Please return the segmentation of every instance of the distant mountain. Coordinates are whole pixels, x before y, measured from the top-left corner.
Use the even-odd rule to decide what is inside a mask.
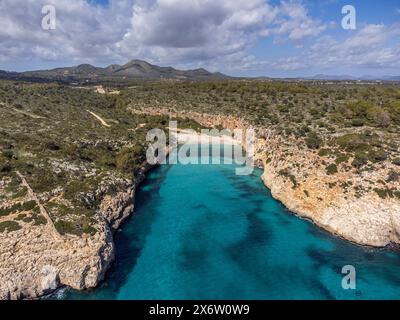
[[[372,81],[376,80],[393,81],[398,81],[400,80],[400,76],[377,76],[367,75],[359,77],[352,76],[348,75],[331,75],[320,74],[313,76],[309,77],[305,77],[304,79],[313,80],[323,80],[342,81],[346,80],[355,81]]]
[[[385,80],[400,81],[400,76],[385,76],[384,75],[383,80]]]
[[[231,78],[221,73],[212,73],[204,69],[186,70],[178,70],[171,67],[160,67],[141,60],[133,60],[123,65],[114,64],[104,68],[96,67],[88,64],[84,64],[73,67],[58,68],[49,70],[28,71],[19,73],[13,72],[0,71],[0,79],[14,79],[21,80],[44,81],[77,82],[94,82],[124,80],[189,80],[193,81],[226,79]]]
[[[357,78],[349,75],[331,75],[319,74],[311,77],[307,77],[307,79],[320,80],[357,80]]]

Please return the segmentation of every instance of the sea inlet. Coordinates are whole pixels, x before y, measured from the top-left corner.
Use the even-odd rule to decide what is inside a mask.
[[[57,293],[56,298],[61,299],[259,299],[398,299],[400,295],[400,255],[397,251],[358,246],[333,236],[286,210],[284,206],[273,198],[260,179],[263,170],[257,169],[249,176],[235,175],[236,164],[192,165],[160,165],[151,171],[137,193],[135,212],[129,220],[115,235],[117,251],[116,260],[103,283],[96,289],[85,292],[66,290]],[[346,289],[341,286],[346,273],[342,273],[343,266],[354,266],[356,273],[356,289]]]

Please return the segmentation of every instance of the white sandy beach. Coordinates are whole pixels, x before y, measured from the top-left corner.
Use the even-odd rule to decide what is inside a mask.
[[[181,129],[176,130],[170,129],[172,133],[173,137],[177,138],[178,144],[204,144],[202,145],[208,144],[210,145],[215,144],[219,144],[240,145],[240,141],[230,136],[226,135],[214,136],[207,134],[201,133],[197,133],[191,130],[179,130]]]

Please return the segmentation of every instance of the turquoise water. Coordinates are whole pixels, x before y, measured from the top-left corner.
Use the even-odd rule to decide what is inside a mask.
[[[302,220],[290,213],[278,202],[273,199],[260,180],[261,170],[256,170],[252,176],[236,176],[234,165],[178,165],[162,165],[149,173],[137,196],[136,214],[116,233],[117,258],[104,283],[98,288],[89,292],[79,293],[71,291],[60,294],[58,298],[71,299],[398,299],[400,295],[400,255],[392,251],[360,247],[331,236],[307,221]],[[353,265],[356,269],[356,290],[343,290],[341,269],[344,265]]]

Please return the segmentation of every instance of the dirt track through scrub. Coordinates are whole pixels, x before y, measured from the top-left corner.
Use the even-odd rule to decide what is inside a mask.
[[[108,128],[112,127],[111,126],[105,122],[105,120],[101,118],[101,117],[94,113],[88,110],[87,111],[98,120],[100,121],[102,125]]]

